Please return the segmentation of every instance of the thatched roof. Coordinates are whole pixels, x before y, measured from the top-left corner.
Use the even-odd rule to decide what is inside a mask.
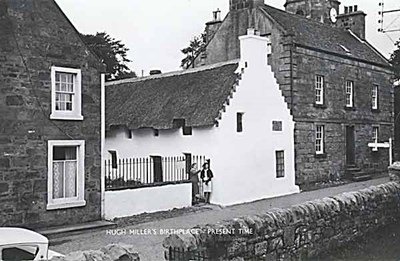
[[[173,120],[185,120],[185,125],[193,127],[214,125],[221,109],[223,109],[224,105],[231,93],[238,79],[238,75],[235,72],[239,63],[235,61],[222,64],[173,73],[157,75],[143,78],[131,79],[107,83],[106,90],[106,124],[107,130],[113,126],[125,126],[132,130],[142,128],[167,129],[174,128]]]

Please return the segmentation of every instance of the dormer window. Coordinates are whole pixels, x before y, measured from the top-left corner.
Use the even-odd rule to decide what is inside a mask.
[[[83,116],[81,114],[81,70],[77,69],[58,67],[53,66],[51,69],[52,103],[52,112],[50,116],[51,119],[64,120],[83,120]]]

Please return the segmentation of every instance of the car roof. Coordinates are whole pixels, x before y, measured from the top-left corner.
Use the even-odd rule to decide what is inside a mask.
[[[40,234],[33,231],[21,228],[4,227],[0,227],[0,246],[5,245],[15,244],[28,243],[44,244],[48,244],[48,239],[44,236]]]

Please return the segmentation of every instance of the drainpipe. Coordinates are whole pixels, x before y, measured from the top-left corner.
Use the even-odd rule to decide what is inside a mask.
[[[105,154],[104,150],[105,140],[105,75],[103,72],[101,75],[101,219],[104,220],[105,218],[105,160],[104,158]]]

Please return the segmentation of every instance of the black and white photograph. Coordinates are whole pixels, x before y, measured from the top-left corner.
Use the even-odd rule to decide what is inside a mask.
[[[394,0],[0,0],[0,261],[285,261],[397,261],[400,257],[400,1]]]

